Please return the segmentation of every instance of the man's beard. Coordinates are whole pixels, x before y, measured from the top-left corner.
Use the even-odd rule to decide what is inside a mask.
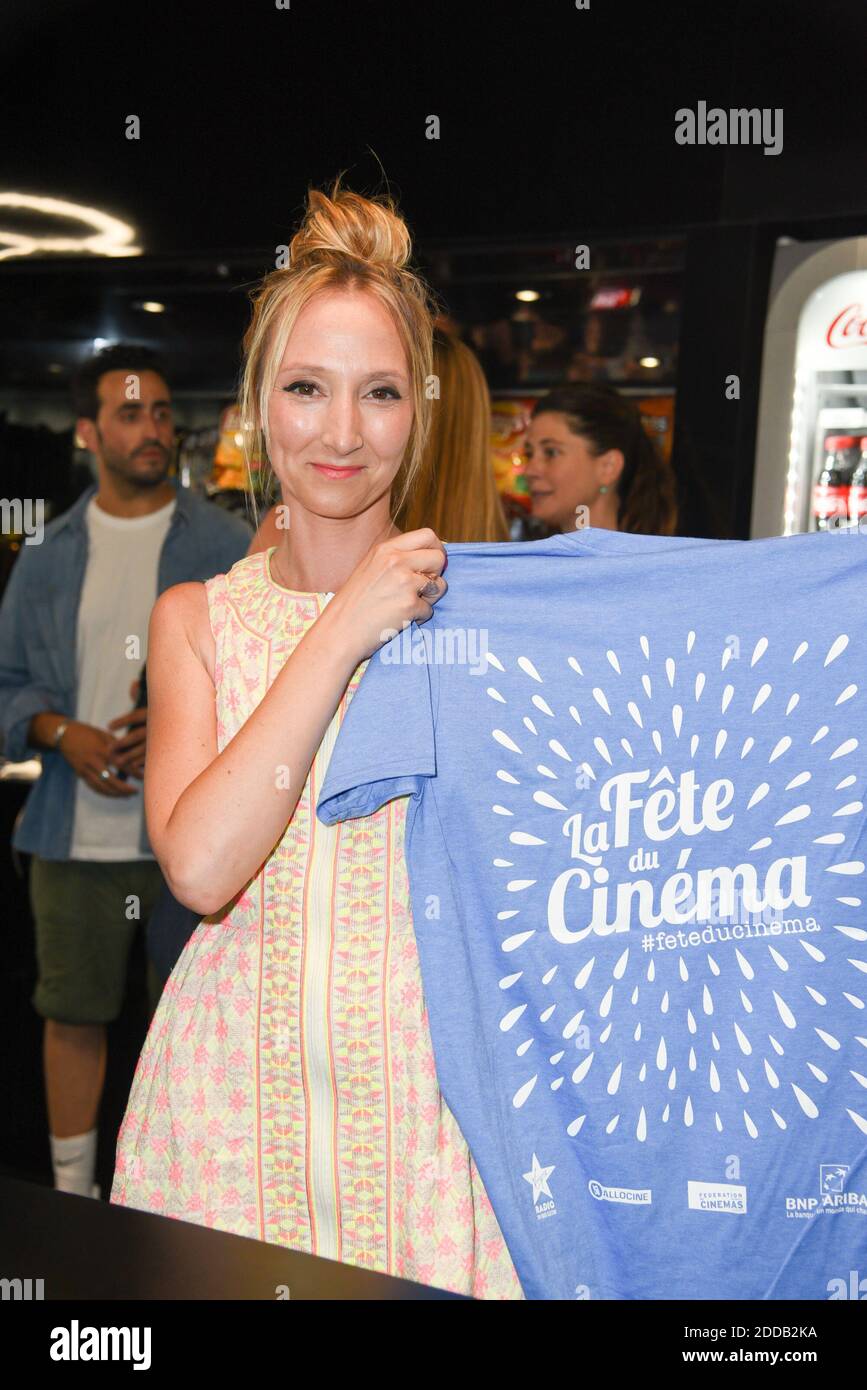
[[[101,439],[103,461],[107,469],[127,481],[145,489],[161,486],[165,482],[171,461],[171,451],[158,444],[152,444],[145,447],[161,449],[164,455],[163,468],[146,475],[137,472],[135,455],[122,455],[106,449]]]

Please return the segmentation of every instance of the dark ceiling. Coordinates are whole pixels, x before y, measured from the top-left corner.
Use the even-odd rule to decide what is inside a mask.
[[[283,10],[272,0],[148,0],[144,5],[98,0],[3,0],[2,186],[82,200],[133,221],[146,251],[195,253],[226,248],[270,248],[287,238],[309,182],[321,183],[345,167],[350,180],[369,187],[381,180],[381,165],[416,230],[424,238],[574,233],[583,227],[624,231],[749,215],[752,183],[762,186],[764,202],[786,205],[793,168],[811,166],[815,209],[863,206],[864,52],[867,10],[862,0],[706,0],[594,0],[585,12],[567,0],[447,4],[417,0],[294,0]],[[782,154],[677,146],[673,140],[675,110],[698,103],[785,108],[785,148]],[[124,122],[131,113],[141,119],[141,139],[126,140]],[[425,121],[433,113],[441,120],[441,139],[425,139]]]
[[[145,5],[99,0],[5,0],[2,15],[0,189],[64,198],[99,208],[132,223],[146,258],[132,261],[0,260],[0,366],[30,380],[30,358],[43,368],[101,325],[120,333],[145,322],[135,306],[145,297],[172,301],[158,331],[169,340],[194,343],[204,372],[226,368],[226,341],[236,344],[247,315],[245,293],[289,238],[309,183],[322,185],[340,170],[359,189],[391,188],[411,224],[423,262],[457,247],[481,286],[491,245],[538,239],[550,246],[682,231],[701,224],[789,218],[793,227],[815,216],[867,211],[864,171],[865,94],[862,71],[867,9],[863,0],[773,0],[703,4],[678,0],[593,0],[581,11],[569,0],[449,4],[399,0],[246,0],[149,0]],[[699,103],[784,109],[784,151],[680,146],[674,142],[675,111]],[[0,228],[32,229],[33,218],[0,209]],[[124,138],[129,115],[140,117],[140,140]],[[439,117],[440,140],[426,139],[426,120]]]

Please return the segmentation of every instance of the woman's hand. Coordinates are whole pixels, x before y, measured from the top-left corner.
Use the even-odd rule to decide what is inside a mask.
[[[443,546],[433,530],[423,528],[390,538],[374,546],[334,597],[321,617],[338,626],[357,665],[412,621],[425,622],[431,617],[434,605],[448,589],[442,573],[447,557]]]

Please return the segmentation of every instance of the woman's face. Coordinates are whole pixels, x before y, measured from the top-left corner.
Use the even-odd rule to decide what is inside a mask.
[[[331,518],[358,516],[388,494],[404,455],[413,421],[409,368],[402,344],[391,315],[373,295],[357,290],[326,290],[315,295],[303,308],[289,337],[269,401],[271,461],[282,488],[283,503],[299,505],[314,514]]]
[[[575,530],[577,524],[576,511],[579,506],[590,506],[598,497],[600,484],[608,479],[600,474],[611,454],[593,456],[587,439],[572,432],[565,415],[557,412],[542,412],[532,419],[525,438],[525,471],[532,500],[532,514],[551,527],[563,531]]]

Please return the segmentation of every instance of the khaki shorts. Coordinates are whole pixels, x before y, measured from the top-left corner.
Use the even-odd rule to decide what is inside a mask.
[[[63,1023],[94,1025],[111,1022],[118,1017],[124,1000],[129,955],[137,928],[147,922],[163,884],[163,876],[156,860],[103,862],[79,860],[55,861],[32,855],[30,863],[30,901],[35,924],[39,978],[31,1001],[41,1017]],[[148,990],[151,1012],[155,1009],[163,984],[148,960]],[[128,901],[132,896],[138,899],[137,905]]]

